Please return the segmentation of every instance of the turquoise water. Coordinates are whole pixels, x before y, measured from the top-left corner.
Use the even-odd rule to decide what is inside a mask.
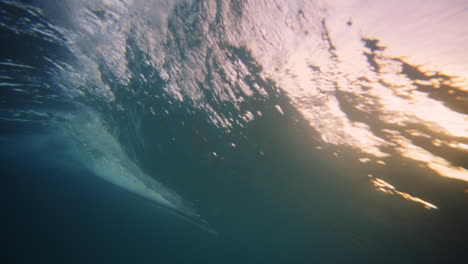
[[[466,258],[467,182],[466,76],[463,67],[465,52],[449,45],[440,50],[447,36],[454,43],[464,43],[456,26],[463,22],[466,3],[453,1],[451,8],[432,2],[424,6],[388,7],[383,1],[372,4],[311,1],[97,1],[73,0],[67,1],[0,1],[1,20],[0,85],[1,165],[4,184],[8,263],[318,263],[457,263]],[[426,31],[428,25],[434,28],[433,40],[413,39]],[[402,23],[414,31],[408,36]],[[425,16],[426,27],[416,21]]]

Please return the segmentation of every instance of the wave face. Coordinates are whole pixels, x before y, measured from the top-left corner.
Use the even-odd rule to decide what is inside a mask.
[[[341,181],[342,185],[361,186],[359,191],[350,190],[338,196],[344,199],[354,192],[369,193],[358,199],[391,199],[434,211],[450,208],[461,199],[466,199],[468,176],[466,156],[468,149],[468,71],[466,46],[468,7],[466,1],[372,1],[298,1],[130,0],[82,0],[44,1],[29,4],[15,1],[1,1],[0,30],[6,47],[1,50],[0,73],[1,101],[0,118],[4,137],[38,131],[66,137],[71,143],[70,151],[75,160],[101,178],[197,222],[206,225],[192,207],[200,206],[214,219],[218,208],[210,207],[215,195],[222,195],[221,191],[209,193],[199,185],[218,187],[233,179],[228,175],[250,175],[263,165],[287,178],[296,174],[280,167],[288,162],[279,158],[281,151],[289,150],[287,157],[303,160],[306,154],[349,173],[349,177],[327,176],[319,177],[309,171],[303,172],[318,184]],[[311,190],[334,204],[338,198],[324,190]],[[179,189],[189,197],[186,202],[164,185]],[[231,180],[213,179],[204,174],[216,174]],[[440,182],[453,197],[442,195]],[[204,200],[204,205],[194,205],[198,199]],[[256,180],[241,178],[249,185]]]

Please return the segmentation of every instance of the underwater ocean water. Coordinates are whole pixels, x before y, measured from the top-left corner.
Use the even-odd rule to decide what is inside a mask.
[[[468,2],[464,0],[437,1],[295,0],[0,0],[0,161],[2,181],[2,213],[3,263],[425,263],[466,263],[468,256],[468,56]]]

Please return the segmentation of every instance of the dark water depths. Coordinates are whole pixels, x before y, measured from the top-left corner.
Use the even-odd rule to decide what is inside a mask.
[[[3,182],[2,199],[6,263],[461,263],[467,258],[466,237],[468,183],[466,77],[449,62],[450,53],[460,51],[447,48],[445,57],[437,57],[437,50],[426,50],[424,42],[411,54],[394,55],[388,45],[403,53],[409,52],[384,31],[366,35],[373,26],[386,25],[390,33],[399,26],[398,14],[388,22],[383,14],[375,23],[365,23],[378,4],[356,10],[363,2],[347,6],[317,1],[153,1],[0,1],[0,89],[0,165]],[[422,53],[428,51],[441,68],[427,69],[416,64]],[[452,26],[458,16],[439,18],[453,10],[448,8],[428,20]],[[411,8],[398,10],[403,17]],[[454,32],[453,42],[461,42]]]

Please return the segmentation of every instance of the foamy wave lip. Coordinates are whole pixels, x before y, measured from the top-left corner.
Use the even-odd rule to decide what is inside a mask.
[[[68,115],[62,116],[61,121],[66,120],[65,123],[58,123],[59,128],[72,139],[77,142],[74,154],[83,165],[101,178],[108,182],[118,186],[127,191],[152,202],[158,206],[168,209],[172,213],[198,226],[209,233],[216,234],[215,230],[211,228],[191,206],[173,191],[164,186],[145,173],[130,159],[114,136],[109,133],[96,113],[84,107],[80,112],[79,116]]]

